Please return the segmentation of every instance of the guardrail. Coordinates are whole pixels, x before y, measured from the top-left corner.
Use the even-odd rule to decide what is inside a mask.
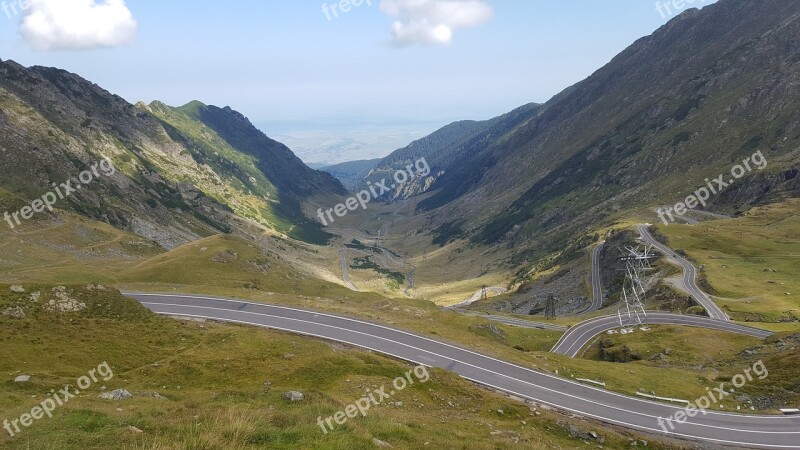
[[[589,383],[604,387],[607,385],[605,384],[607,383],[594,380],[583,378],[574,378],[578,381]]]
[[[670,398],[662,397],[657,396],[639,392],[636,392],[636,395],[652,399],[671,402],[678,403],[687,404],[687,405],[691,403],[690,401],[679,399]]]

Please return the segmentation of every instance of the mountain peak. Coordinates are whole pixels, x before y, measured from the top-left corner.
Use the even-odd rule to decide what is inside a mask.
[[[176,109],[194,118],[199,118],[202,111],[209,107],[202,102],[197,100],[192,100],[184,105],[174,109]]]

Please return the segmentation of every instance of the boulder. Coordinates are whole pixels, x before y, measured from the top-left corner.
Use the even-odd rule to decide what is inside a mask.
[[[296,391],[289,391],[285,393],[284,392],[283,397],[286,399],[292,402],[299,402],[304,400],[304,394],[300,392]]]
[[[125,400],[133,398],[133,395],[128,391],[124,389],[118,389],[113,391],[101,393],[98,398],[115,401]]]

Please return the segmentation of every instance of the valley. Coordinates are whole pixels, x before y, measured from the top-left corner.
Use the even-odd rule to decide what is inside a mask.
[[[800,2],[720,0],[701,9],[688,9],[629,45],[606,64],[547,100],[522,100],[493,118],[455,121],[425,136],[418,130],[437,107],[362,142],[329,143],[312,132],[298,150],[275,139],[239,110],[198,100],[133,102],[80,75],[63,69],[0,60],[0,214],[0,362],[0,448],[250,449],[427,448],[800,448],[800,171]],[[284,54],[264,73],[290,73],[294,86],[230,82],[229,94],[247,90],[254,100],[266,91],[295,96],[331,91]],[[404,20],[442,2],[424,0],[408,11],[401,0],[384,0],[379,7],[354,10],[337,22],[380,13],[396,19],[390,49],[361,50],[366,55],[398,51],[417,33]],[[35,406],[103,362],[113,373],[47,413]],[[430,370],[430,379],[396,389],[358,414],[351,406],[416,369]],[[478,88],[452,82],[470,100],[498,88],[488,81]],[[372,72],[352,106],[371,97],[381,77]],[[286,114],[285,124],[300,106],[279,98],[269,115]],[[448,41],[461,25],[441,26],[426,44]],[[338,164],[312,170],[297,154]],[[488,14],[483,1],[448,5]],[[325,136],[343,136],[350,128],[320,132]],[[493,65],[470,57],[465,67]],[[222,61],[211,72],[229,70]],[[398,91],[411,97],[412,85]]]

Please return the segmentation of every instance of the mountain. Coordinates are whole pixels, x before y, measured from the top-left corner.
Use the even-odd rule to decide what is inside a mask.
[[[384,179],[390,179],[396,171],[404,171],[406,167],[423,157],[431,168],[431,175],[416,179],[385,194],[381,199],[387,201],[406,199],[428,191],[436,179],[470,158],[472,154],[488,142],[501,136],[513,129],[521,122],[534,116],[540,105],[532,103],[521,107],[511,112],[487,121],[461,121],[450,124],[419,140],[413,142],[406,147],[395,151],[381,160],[361,182],[353,190],[367,189],[368,185],[377,183]]]
[[[362,182],[377,165],[383,159],[374,159],[372,160],[363,160],[346,162],[320,168],[319,170],[329,173],[339,180],[349,190],[354,190],[358,184]]]
[[[532,264],[577,260],[598,231],[618,220],[644,215],[655,220],[653,209],[676,202],[759,150],[770,164],[764,170],[752,171],[710,201],[709,208],[734,214],[746,211],[752,206],[798,195],[800,180],[800,87],[800,49],[796,44],[800,6],[797,2],[724,0],[701,10],[687,10],[651,35],[639,40],[590,77],[560,93],[545,104],[528,104],[492,120],[455,122],[379,161],[356,187],[357,191],[424,157],[431,168],[429,176],[391,191],[383,200],[414,199],[417,215],[404,224],[402,214],[392,215],[392,227],[407,234],[408,254],[426,252],[426,246],[458,242],[457,250],[480,249],[470,256],[482,262],[471,265],[476,277],[502,266],[526,275]],[[21,66],[10,61],[0,63],[0,167],[7,174],[0,182],[0,206],[11,212],[107,156],[119,171],[101,179],[57,205],[157,241],[167,249],[215,233],[262,229],[314,243],[326,243],[331,236],[302,212],[309,204],[346,195],[346,188],[330,174],[309,169],[285,146],[265,136],[238,112],[194,102],[175,108],[159,102],[133,105],[76,75],[57,69]],[[361,175],[350,167],[349,181]]]
[[[112,162],[116,172],[110,176],[96,176],[91,183],[56,205],[156,241],[167,249],[218,232],[234,232],[243,225],[243,218],[280,233],[313,242],[325,242],[330,236],[301,212],[303,202],[310,197],[345,194],[343,186],[330,175],[309,169],[283,145],[272,140],[253,127],[245,117],[229,108],[217,108],[194,102],[181,108],[171,108],[160,103],[133,105],[74,74],[59,69],[40,67],[26,68],[12,61],[0,62],[0,168],[5,174],[0,181],[0,207],[7,211],[16,211],[53,188],[52,184],[74,178],[104,158]],[[40,219],[58,220],[46,211],[36,215]]]
[[[310,169],[286,146],[267,137],[244,116],[228,107],[221,108],[195,101],[178,108],[170,107],[160,102],[154,102],[146,106],[140,106],[162,121],[166,127],[178,131],[176,138],[187,137],[186,145],[199,163],[213,167],[215,171],[226,176],[228,187],[232,184],[234,189],[245,198],[237,202],[234,210],[239,215],[258,222],[265,222],[293,237],[314,242],[322,242],[318,239],[323,235],[317,223],[306,218],[302,212],[302,204],[305,199],[317,195],[344,195],[347,191],[334,177],[324,172]],[[229,193],[219,200],[228,203],[235,201]],[[203,184],[203,179],[193,179],[194,184]]]
[[[419,212],[430,220],[428,230],[438,244],[466,238],[473,245],[509,248],[513,256],[506,262],[514,266],[553,256],[583,257],[582,249],[592,240],[588,232],[634,211],[651,211],[660,206],[674,204],[723,173],[760,150],[769,163],[767,169],[750,171],[720,195],[711,198],[711,208],[737,213],[756,205],[800,194],[800,48],[800,3],[781,0],[762,1],[726,0],[703,8],[686,11],[647,37],[640,39],[589,78],[569,88],[500,133],[481,132],[470,140],[475,144],[429,186],[432,194],[418,204]]]

